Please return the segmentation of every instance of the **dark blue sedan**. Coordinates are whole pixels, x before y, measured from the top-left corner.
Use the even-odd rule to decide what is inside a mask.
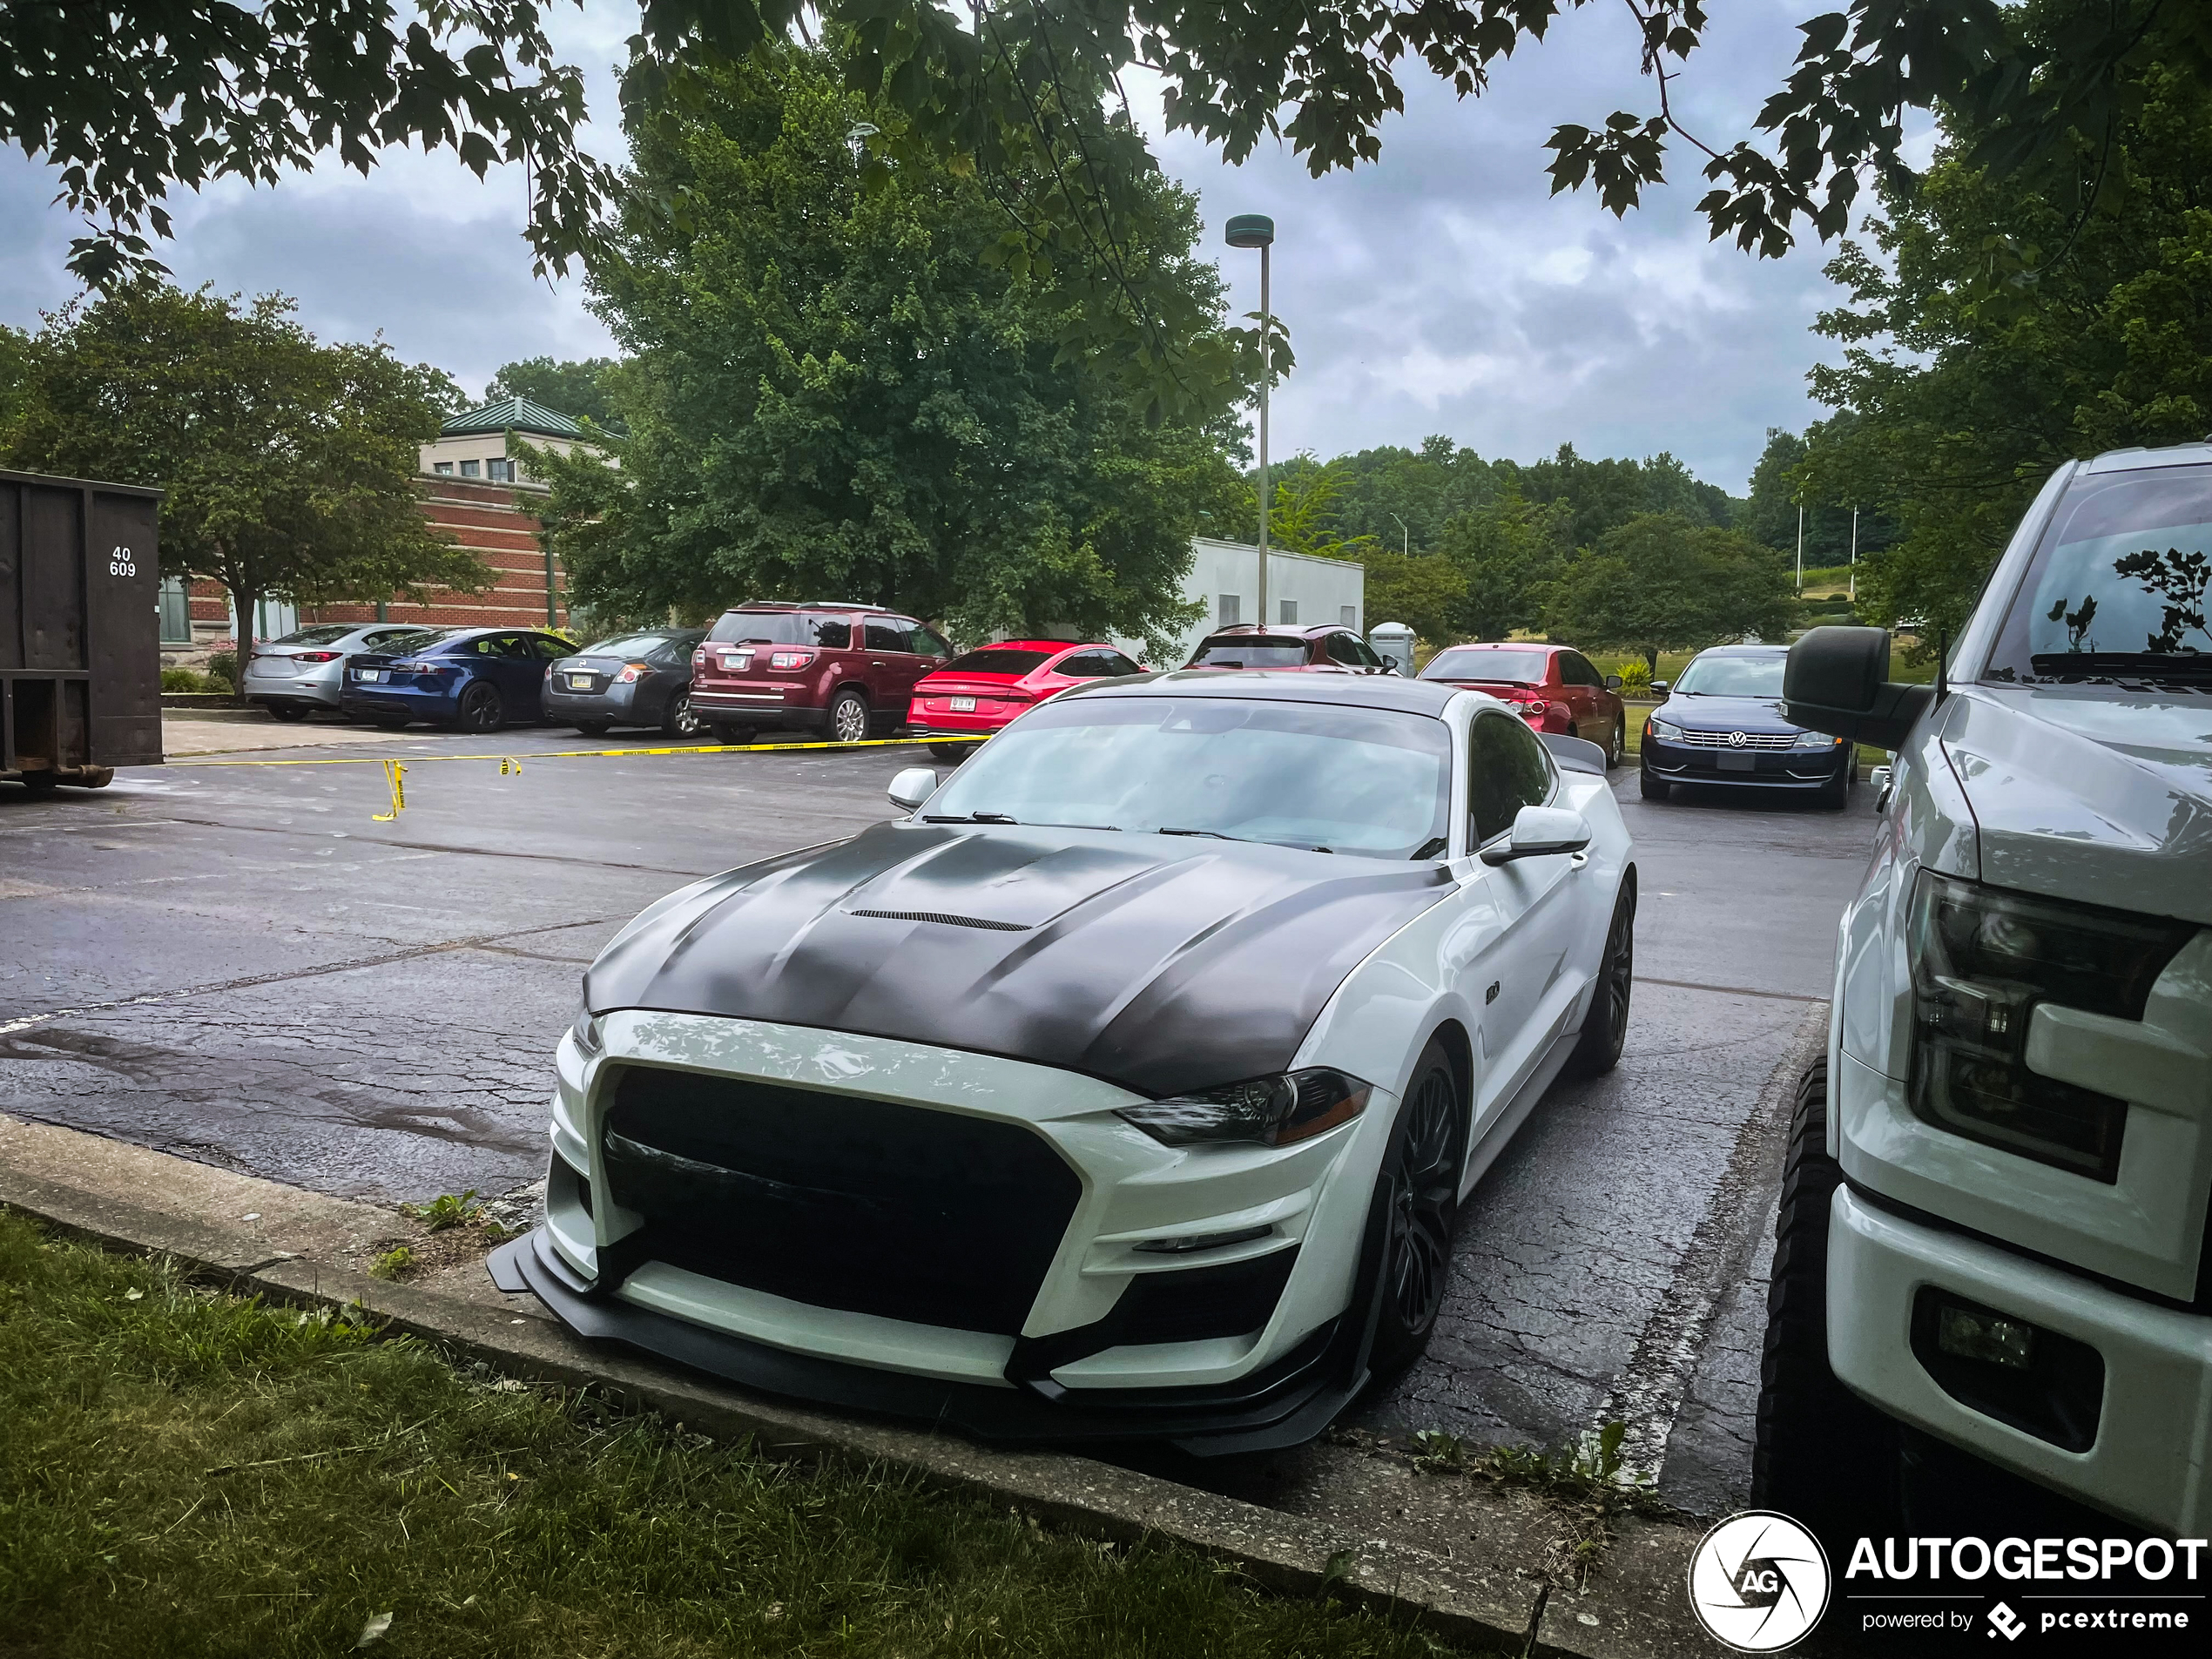
[[[1653,683],[1666,699],[1645,719],[1642,735],[1641,793],[1647,800],[1665,801],[1675,786],[1684,784],[1815,793],[1821,806],[1839,809],[1846,804],[1855,775],[1852,747],[1844,740],[1794,725],[1779,712],[1788,648],[1777,645],[1736,645],[1711,648],[1693,658],[1676,681]]]
[[[543,719],[543,692],[549,664],[572,652],[571,644],[547,633],[517,629],[426,630],[385,642],[377,652],[352,655],[346,662],[339,706],[345,716],[395,730],[421,719],[461,731],[490,732],[513,722],[536,723]]]

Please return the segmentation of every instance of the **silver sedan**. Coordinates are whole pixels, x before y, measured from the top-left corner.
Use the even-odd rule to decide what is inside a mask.
[[[274,641],[256,644],[244,677],[246,702],[267,708],[273,718],[285,721],[301,721],[316,710],[338,712],[343,666],[348,654],[374,651],[388,640],[422,631],[419,624],[388,623],[310,624]]]

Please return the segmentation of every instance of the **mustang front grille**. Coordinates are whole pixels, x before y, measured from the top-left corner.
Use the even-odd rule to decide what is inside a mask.
[[[643,1066],[624,1067],[602,1138],[609,1200],[644,1216],[644,1233],[628,1253],[799,1302],[934,1325],[1008,1335],[1018,1335],[1081,1197],[1080,1179],[1039,1135],[1016,1123],[809,1089]]]

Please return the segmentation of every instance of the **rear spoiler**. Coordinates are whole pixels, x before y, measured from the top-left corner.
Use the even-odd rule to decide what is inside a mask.
[[[1607,772],[1607,753],[1600,745],[1566,734],[1540,733],[1540,737],[1556,765],[1563,768],[1592,773],[1602,778]]]

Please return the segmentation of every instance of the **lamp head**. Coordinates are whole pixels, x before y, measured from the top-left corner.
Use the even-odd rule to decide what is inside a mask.
[[[1274,239],[1274,222],[1269,216],[1259,214],[1239,214],[1229,219],[1224,228],[1225,239],[1229,246],[1238,248],[1257,248],[1269,246]]]

